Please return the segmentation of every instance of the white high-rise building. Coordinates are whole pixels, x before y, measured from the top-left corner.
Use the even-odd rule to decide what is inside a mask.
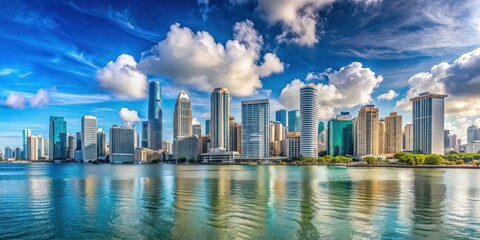
[[[354,121],[354,155],[360,156],[373,155],[379,155],[379,150],[378,146],[379,144],[379,114],[378,109],[373,105],[366,105],[360,109],[357,117]]]
[[[84,162],[93,161],[97,160],[97,118],[94,116],[83,115],[82,120],[81,126],[82,130],[82,142],[83,158]]]
[[[404,128],[404,150],[407,151],[413,151],[413,124],[406,124]]]
[[[135,136],[135,130],[130,127],[119,127],[118,125],[114,125],[110,130],[110,139],[109,143],[110,149],[110,163],[134,163]]]
[[[211,94],[211,115],[210,124],[211,146],[213,148],[223,148],[229,151],[229,127],[230,105],[230,94],[227,88],[216,88]]]
[[[409,100],[412,101],[413,139],[413,151],[420,151],[426,154],[444,154],[444,129],[445,109],[444,102],[447,95],[433,94],[427,92],[422,94]]]
[[[39,160],[38,151],[39,146],[38,145],[39,137],[34,135],[30,135],[27,139],[27,154],[28,152],[27,160],[31,161],[35,161]]]
[[[270,118],[269,99],[262,99],[258,100],[241,101],[242,109],[242,157],[261,159],[269,156],[269,126]]]
[[[318,125],[319,103],[319,92],[314,84],[309,85],[300,89],[300,133],[301,131],[300,140],[300,155],[304,157],[318,157]]]
[[[192,111],[191,102],[188,95],[185,91],[181,91],[178,96],[175,104],[173,124],[174,124],[174,133],[173,140],[181,136],[192,136]]]

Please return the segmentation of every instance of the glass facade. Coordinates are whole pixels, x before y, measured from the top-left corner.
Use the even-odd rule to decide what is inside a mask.
[[[293,110],[288,112],[288,132],[300,132],[300,111],[298,110]]]
[[[327,145],[328,145],[327,149],[328,155],[334,156],[338,156],[353,155],[353,149],[354,145],[353,140],[353,121],[351,120],[333,119],[328,122],[328,132]]]
[[[153,150],[158,150],[162,148],[162,125],[163,127],[162,118],[163,113],[162,110],[162,99],[160,83],[157,81],[150,81],[149,86],[148,117],[148,140],[149,148]]]
[[[259,158],[269,157],[269,127],[270,117],[269,103],[268,99],[258,100],[242,101],[242,157],[261,159]]]
[[[276,111],[276,115],[275,113],[276,119],[274,119],[278,122],[279,122],[284,126],[286,127],[287,125],[287,111],[284,109],[283,109]]]
[[[67,124],[63,117],[58,117],[52,116],[50,117],[49,136],[49,152],[50,160],[67,160]]]
[[[300,122],[301,120],[300,129],[301,134],[300,137],[300,155],[304,157],[318,157],[318,119],[319,103],[318,105],[319,97],[319,93],[315,86],[309,85],[305,87],[300,89]]]

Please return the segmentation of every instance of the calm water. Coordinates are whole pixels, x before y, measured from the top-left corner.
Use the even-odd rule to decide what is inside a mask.
[[[323,238],[346,239],[416,239],[420,238],[441,239],[480,237],[480,171],[469,169],[388,169],[384,168],[338,169],[319,166],[306,167],[290,166],[201,166],[139,165],[8,164],[0,166],[0,239],[26,238],[96,239],[102,238],[117,239],[233,239],[316,239]]]

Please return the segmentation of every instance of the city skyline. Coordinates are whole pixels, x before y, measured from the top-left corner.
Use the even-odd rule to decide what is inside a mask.
[[[480,8],[476,1],[467,1],[460,7],[452,1],[416,1],[414,10],[403,8],[395,9],[395,4],[388,1],[336,1],[320,6],[312,6],[293,1],[293,8],[308,8],[317,13],[311,16],[295,11],[295,20],[287,21],[286,16],[274,11],[289,10],[285,8],[271,8],[268,2],[239,4],[238,1],[206,3],[207,8],[192,0],[166,4],[172,7],[168,15],[163,9],[147,9],[141,4],[124,5],[120,3],[106,2],[99,7],[79,2],[57,3],[19,2],[2,4],[1,47],[7,57],[0,60],[0,113],[4,117],[0,121],[0,149],[23,147],[22,129],[29,129],[36,135],[49,136],[49,116],[62,116],[68,124],[67,133],[81,132],[81,116],[86,115],[97,116],[99,127],[108,131],[112,125],[130,121],[135,122],[137,133],[141,133],[141,120],[148,120],[147,88],[149,81],[159,81],[162,89],[163,139],[173,141],[173,112],[176,98],[181,90],[186,90],[192,102],[192,116],[204,125],[210,111],[209,94],[217,87],[227,87],[231,92],[231,115],[240,120],[241,101],[268,98],[270,102],[270,119],[275,119],[275,109],[298,110],[299,89],[308,83],[315,83],[322,97],[319,103],[320,118],[325,122],[344,111],[355,113],[363,106],[373,104],[379,108],[379,117],[384,118],[394,111],[403,116],[403,126],[412,122],[408,99],[426,91],[450,95],[445,101],[446,112],[445,127],[466,143],[467,127],[480,124],[478,73],[480,63],[480,29],[474,23]],[[172,54],[174,50],[189,50],[191,61]],[[298,21],[302,16],[315,22],[313,28]],[[293,26],[298,22],[308,34],[298,34]],[[239,61],[248,63],[245,69],[232,67]],[[227,58],[238,50],[246,51],[235,59]],[[212,50],[211,59],[203,55],[203,48]],[[183,39],[189,48],[176,44]],[[448,19],[461,19],[456,23],[448,23]],[[436,18],[437,12],[443,14],[444,18]],[[169,61],[159,63],[160,56]],[[100,29],[111,29],[105,35]],[[409,37],[405,44],[402,34]],[[398,35],[386,30],[398,30]],[[363,22],[355,27],[353,22]],[[386,19],[379,24],[378,19]]]

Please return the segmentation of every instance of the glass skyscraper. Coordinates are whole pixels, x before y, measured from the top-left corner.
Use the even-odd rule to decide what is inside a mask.
[[[49,135],[49,156],[50,160],[67,160],[67,122],[62,117],[50,116]]]
[[[242,155],[243,157],[261,159],[269,156],[269,128],[270,116],[269,103],[268,99],[263,99],[259,100],[242,101]]]
[[[328,121],[327,138],[327,149],[328,155],[334,156],[338,156],[353,155],[353,149],[354,145],[353,138],[353,122],[351,117],[348,112],[343,112],[335,118]]]
[[[22,134],[22,140],[23,148],[23,152],[21,157],[26,160],[28,157],[28,150],[27,141],[29,136],[30,138],[31,134],[31,130],[29,129],[23,129]]]
[[[312,84],[300,89],[300,122],[301,120],[300,129],[301,134],[300,137],[300,155],[304,157],[318,157],[318,120],[319,102],[319,93],[315,85]]]
[[[206,119],[208,120],[205,120],[205,135],[210,135],[210,119]]]
[[[93,161],[97,160],[97,118],[94,116],[88,116],[86,115],[82,117],[81,125],[82,129],[82,142],[83,160],[87,162],[89,161]]]
[[[300,121],[301,119],[299,110],[293,110],[288,112],[288,132],[300,132]]]
[[[276,117],[275,121],[280,122],[285,128],[287,125],[287,111],[285,109],[281,109],[281,110],[276,111],[275,115]]]
[[[216,88],[211,94],[211,120],[210,124],[211,138],[211,144],[212,148],[225,148],[228,152],[229,148],[229,128],[230,106],[230,94],[227,88]]]
[[[157,150],[162,149],[162,114],[163,116],[162,107],[162,100],[160,83],[157,81],[151,81],[149,84],[149,89],[148,96],[149,94],[148,107],[148,144],[149,148],[153,150]]]

